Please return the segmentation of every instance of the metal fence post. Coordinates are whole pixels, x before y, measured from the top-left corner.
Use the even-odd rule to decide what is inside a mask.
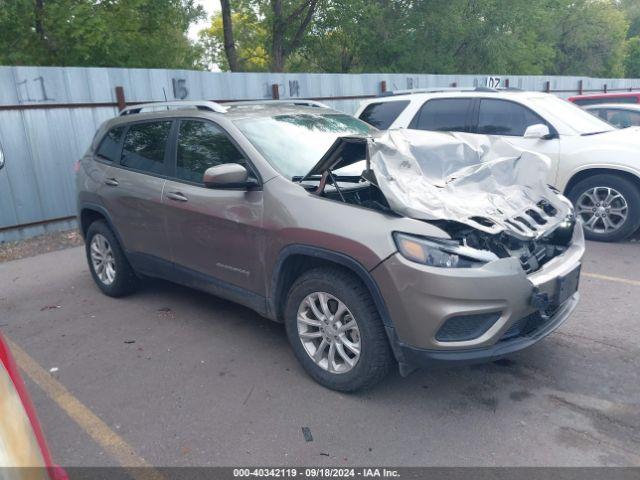
[[[121,86],[116,86],[115,89],[115,93],[117,101],[118,110],[123,110],[126,106],[126,101],[125,97],[124,88]]]

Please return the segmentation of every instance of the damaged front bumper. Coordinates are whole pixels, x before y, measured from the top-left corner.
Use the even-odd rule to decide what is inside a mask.
[[[386,327],[402,371],[410,370],[412,366],[424,366],[442,362],[465,363],[495,359],[530,346],[553,331],[567,319],[578,303],[577,284],[581,259],[584,252],[584,240],[582,228],[578,226],[574,230],[572,242],[565,252],[552,259],[535,272],[526,275],[517,257],[504,258],[491,262],[480,268],[459,269],[430,267],[412,262],[396,253],[371,272],[385,299],[389,315]]]

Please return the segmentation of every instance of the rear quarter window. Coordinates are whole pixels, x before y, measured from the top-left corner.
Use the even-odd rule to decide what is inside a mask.
[[[393,101],[372,103],[367,106],[360,115],[359,118],[365,122],[379,129],[383,130],[388,129],[409,104],[410,102],[406,100],[399,100],[397,101]]]
[[[102,160],[110,162],[117,162],[120,157],[121,151],[121,142],[125,127],[121,126],[109,130],[102,140],[96,151],[96,156]]]

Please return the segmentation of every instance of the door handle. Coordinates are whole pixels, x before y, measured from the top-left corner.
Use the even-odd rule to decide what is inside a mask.
[[[114,178],[108,178],[104,180],[104,183],[109,186],[118,186],[119,184],[118,180]]]
[[[168,198],[175,201],[186,202],[188,201],[188,198],[183,194],[179,192],[170,192],[166,194],[167,198]]]

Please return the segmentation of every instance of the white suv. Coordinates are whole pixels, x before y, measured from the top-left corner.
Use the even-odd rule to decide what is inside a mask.
[[[518,147],[547,155],[551,160],[549,183],[567,195],[576,206],[576,213],[582,218],[587,238],[603,241],[616,241],[628,237],[640,227],[640,127],[633,127],[619,130],[568,102],[546,93],[505,90],[501,91],[480,88],[473,90],[447,90],[394,94],[369,100],[363,103],[356,113],[357,117],[380,129],[407,128],[425,130],[462,132],[503,137]]]

